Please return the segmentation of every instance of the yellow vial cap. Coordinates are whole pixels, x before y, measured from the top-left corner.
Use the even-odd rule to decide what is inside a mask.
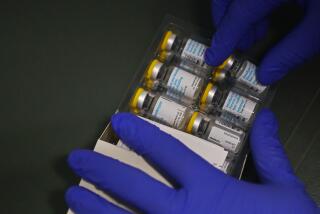
[[[222,64],[214,68],[212,75],[213,81],[222,81],[225,77],[225,71],[230,69],[232,65],[234,62],[234,56],[232,55],[230,55]]]
[[[138,112],[138,109],[137,109],[139,97],[145,90],[143,88],[139,87],[134,93],[130,101],[130,107],[135,113]]]
[[[203,109],[204,109],[206,105],[206,101],[209,93],[210,91],[213,87],[214,86],[213,83],[208,83],[208,84],[205,89],[201,98],[200,103],[200,108]]]
[[[225,78],[225,74],[222,70],[218,69],[216,69],[212,74],[212,80],[216,82],[223,80]]]
[[[159,55],[158,56],[161,61],[165,62],[167,60],[168,56],[168,52],[166,51],[160,51]]]
[[[154,89],[154,84],[155,82],[153,80],[149,79],[145,81],[145,86],[148,90],[153,89]]]
[[[171,50],[174,43],[176,39],[177,35],[171,31],[170,30],[166,32],[163,36],[162,40],[161,40],[159,49],[162,50],[170,51]]]
[[[186,128],[186,132],[188,133],[192,133],[192,131],[193,125],[199,113],[198,112],[194,112],[190,119],[188,124]]]
[[[162,50],[166,50],[167,44],[169,39],[172,35],[173,34],[172,31],[167,31],[164,35],[162,40],[160,44],[160,49]]]
[[[147,69],[145,74],[145,78],[148,80],[149,79],[151,79],[153,72],[153,71],[155,67],[158,63],[161,63],[159,60],[155,59],[153,60],[152,60]]]

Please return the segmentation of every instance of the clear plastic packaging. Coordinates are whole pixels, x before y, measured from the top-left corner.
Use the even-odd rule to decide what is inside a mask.
[[[206,64],[204,58],[205,52],[210,42],[213,32],[207,32],[202,29],[184,22],[176,18],[168,17],[160,27],[128,91],[118,111],[129,111],[165,125],[191,134],[209,142],[219,145],[230,152],[223,167],[226,173],[239,178],[243,169],[248,151],[248,131],[257,112],[266,102],[270,102],[274,91],[257,84],[255,77],[255,65],[238,55],[234,55],[221,65],[215,68]],[[197,130],[195,125],[196,121],[201,121]],[[153,62],[154,58],[160,61]],[[180,68],[179,72],[175,67]],[[178,79],[182,81],[179,84]]]
[[[167,65],[155,59],[149,65],[146,71],[145,76],[145,84],[146,88],[159,91],[174,99],[182,102],[186,104],[195,104],[199,98],[202,91],[206,84],[206,80],[204,78],[191,73],[181,68],[174,65]]]

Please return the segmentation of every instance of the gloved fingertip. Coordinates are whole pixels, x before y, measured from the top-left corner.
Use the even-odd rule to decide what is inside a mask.
[[[264,108],[266,109],[263,109],[258,113],[256,118],[253,124],[253,126],[251,134],[254,138],[258,136],[260,139],[260,137],[264,137],[270,135],[272,136],[278,129],[278,123],[276,118],[274,114],[271,110]]]
[[[74,207],[75,204],[78,203],[79,200],[78,199],[81,194],[80,187],[78,186],[71,186],[73,187],[69,187],[65,193],[65,200],[67,204],[71,207]]]
[[[261,109],[256,118],[258,119],[256,120],[261,120],[261,122],[268,123],[273,123],[276,119],[274,114],[271,110],[267,108],[262,108],[264,109]]]
[[[117,132],[119,128],[120,126],[121,128],[120,124],[122,120],[123,116],[123,113],[117,113],[113,115],[112,114],[111,121],[111,125],[113,129]]]
[[[134,124],[134,120],[138,119],[137,118],[136,116],[131,113],[125,112],[121,113],[114,114],[111,118],[111,123],[112,127],[117,134],[121,133],[121,131],[129,126],[131,126],[131,124]]]
[[[206,52],[205,53],[205,60],[206,64],[207,64],[211,66],[217,66],[220,64],[217,61],[215,54],[215,51],[211,48],[207,48]]]
[[[279,72],[271,71],[273,70],[266,69],[263,67],[259,67],[257,71],[257,78],[258,82],[262,84],[263,85],[270,85],[274,83],[278,80],[282,78],[284,75],[279,76]]]
[[[111,124],[113,129],[116,133],[119,138],[126,144],[131,147],[130,143],[131,144],[135,142],[138,142],[140,138],[144,136],[149,129],[148,133],[150,132],[150,128],[151,124],[131,113],[118,113],[113,116],[111,120]]]
[[[87,162],[88,156],[93,152],[86,150],[75,150],[71,152],[68,157],[68,164],[73,170],[77,171],[83,168],[83,165]]]
[[[205,61],[208,65],[213,66],[217,66],[221,65],[224,61],[226,59],[232,54],[233,50],[236,47],[232,47],[228,44],[223,43],[218,41],[217,37],[214,37],[212,41],[211,47],[209,47],[206,49],[205,56]]]
[[[87,189],[83,187],[79,186],[72,186],[66,191],[65,196],[65,200],[71,210],[77,213],[98,213],[95,211],[99,210],[99,203],[97,203],[97,199],[96,196]]]
[[[265,108],[261,110],[260,111],[257,115],[255,122],[256,123],[266,126],[271,125],[276,125],[277,123],[277,121],[276,117],[273,112],[269,109],[267,108]]]
[[[264,85],[268,85],[272,84],[281,79],[292,69],[303,62],[306,56],[305,50],[308,49],[308,45],[303,46],[301,41],[295,36],[291,36],[296,32],[301,32],[299,31],[294,31],[290,34],[270,50],[264,57],[257,70],[257,79],[260,83]]]

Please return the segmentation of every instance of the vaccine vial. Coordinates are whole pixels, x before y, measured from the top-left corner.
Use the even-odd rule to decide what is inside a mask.
[[[194,40],[190,38],[184,38],[179,36],[171,31],[167,31],[164,35],[160,44],[160,50],[162,51],[171,52],[175,53],[178,57],[185,61],[191,62],[196,65],[206,70],[210,69],[210,65],[209,67],[205,62],[205,57],[204,59],[206,49],[208,48],[206,45]]]
[[[154,93],[147,91],[142,88],[138,88],[135,92],[130,102],[130,107],[133,112],[140,115],[153,120],[161,123],[168,126],[184,131],[190,119],[195,112],[192,109],[174,101],[171,99],[159,93]]]
[[[200,108],[205,111],[213,114],[219,112],[221,112],[222,117],[228,121],[234,123],[243,125],[247,125],[251,123],[255,114],[257,110],[258,106],[257,102],[256,102],[248,97],[241,95],[236,91],[232,89],[233,90],[222,90],[213,83],[208,83],[201,97],[200,102]]]
[[[257,69],[256,65],[251,62],[240,57],[234,56],[236,55],[232,55],[223,62],[223,63],[214,70],[213,75],[213,81],[222,82],[224,81],[228,83],[232,83],[239,84],[240,88],[247,89],[255,95],[262,95],[266,90],[266,86],[261,85],[257,80],[256,75],[256,69]]]
[[[145,83],[147,88],[160,91],[170,97],[174,99],[182,102],[186,104],[190,104],[194,103],[199,99],[201,91],[202,91],[206,84],[204,79],[183,69],[173,65],[166,65],[155,58],[149,65],[145,73]]]
[[[207,79],[211,78],[212,72],[212,67],[205,69],[200,67],[196,65],[192,62],[185,60],[182,59],[173,52],[171,51],[159,51],[157,57],[160,61],[165,63],[168,64],[172,64],[182,68],[204,78]]]
[[[229,123],[218,117],[208,117],[201,113],[196,112],[196,113],[192,115],[186,130],[187,132],[204,139],[214,143],[234,153],[238,153],[243,145],[245,137],[245,132],[241,129]]]

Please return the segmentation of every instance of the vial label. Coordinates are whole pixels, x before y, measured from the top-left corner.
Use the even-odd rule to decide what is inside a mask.
[[[264,86],[258,83],[256,77],[256,65],[248,61],[246,61],[244,69],[242,73],[239,77],[239,81],[248,86],[258,93],[260,94],[261,93],[266,89],[266,86]]]
[[[155,105],[152,114],[152,116],[161,121],[175,128],[178,128],[184,120],[185,114],[187,108],[175,102],[164,97],[160,96]]]
[[[250,120],[250,119],[254,113],[254,108],[255,110],[256,103],[251,100],[244,97],[238,94],[231,91],[228,95],[222,108],[224,110],[242,118],[246,121],[246,122]]]
[[[167,86],[168,87],[167,94],[168,95],[175,98],[179,100],[184,97],[190,98],[192,100],[196,99],[195,98],[195,94],[198,88],[201,81],[201,78],[177,67],[174,67],[168,81]]]
[[[207,67],[205,63],[204,56],[207,46],[191,39],[188,39],[184,48],[181,54],[181,58],[192,62],[202,67]]]
[[[214,123],[220,126],[222,126],[222,127],[227,129],[238,134],[238,135],[242,135],[244,134],[243,130],[242,130],[238,128],[233,128],[229,125],[224,122],[217,120],[215,120]]]
[[[235,152],[236,149],[240,142],[240,137],[228,131],[216,126],[213,126],[210,131],[208,138],[208,140],[217,144],[228,150]]]

